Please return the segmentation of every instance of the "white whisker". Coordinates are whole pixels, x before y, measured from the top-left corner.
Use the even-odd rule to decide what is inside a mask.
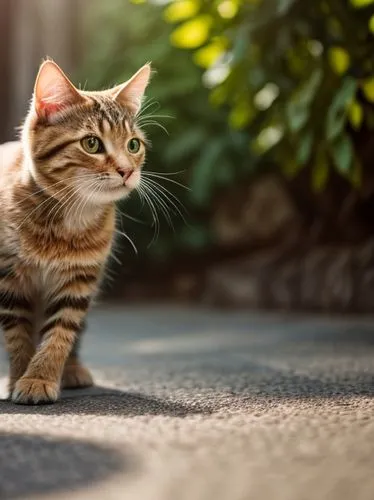
[[[162,175],[165,176],[169,176],[178,175],[187,171],[185,168],[184,170],[182,170],[174,172],[162,172]],[[148,170],[145,170],[144,172],[152,174],[157,174],[157,175],[161,174],[161,172],[157,172]]]
[[[182,210],[184,210],[187,214],[187,211],[183,204],[178,199],[174,194],[169,191],[163,186],[155,181],[150,179],[143,179],[143,183],[147,183],[151,186],[170,203],[181,217],[186,224],[187,224],[186,220],[179,207],[178,208],[178,203]]]
[[[174,119],[176,118],[170,115],[165,115],[151,114],[151,113],[141,117],[137,122],[137,123],[140,127],[141,125],[145,120],[150,119],[157,119],[155,118],[162,119]]]
[[[174,227],[170,216],[168,212],[169,207],[168,206],[165,202],[164,200],[155,189],[154,187],[144,183],[144,188],[149,190],[149,192],[158,203],[163,214],[168,224],[173,230],[174,232]]]
[[[87,191],[92,190],[88,197],[83,196],[82,199],[81,203],[78,204],[76,208],[77,218],[77,223],[80,228],[81,224],[81,221],[83,217],[83,213],[85,208],[89,202],[90,199],[94,196],[98,189],[94,189],[97,187],[100,188],[100,182],[101,181],[98,180],[94,181],[88,185],[84,186],[85,187]],[[72,212],[71,208],[68,213]],[[68,218],[68,215],[66,215],[66,218]]]
[[[134,243],[130,237],[125,233],[120,231],[117,229],[115,229],[115,233],[116,232],[121,235],[125,237],[129,242],[134,250],[135,254],[138,255],[138,251]]]
[[[143,123],[142,126],[141,124],[142,128],[144,128],[148,126],[154,126],[158,127],[164,131],[167,135],[170,135],[168,131],[164,126],[157,122],[156,121],[148,120],[148,121]]]
[[[53,188],[60,184],[65,183],[71,180],[78,180],[85,179],[91,177],[97,177],[97,174],[84,174],[86,175],[75,176],[69,177],[56,182],[56,183],[49,185],[48,188],[49,189]],[[42,192],[46,191],[46,188],[42,188],[38,190],[33,192],[28,196],[16,203],[16,205],[20,205],[21,204],[28,199]],[[59,193],[54,193],[57,194]]]
[[[150,198],[148,194],[145,190],[144,186],[138,186],[138,191],[143,199],[145,200],[149,207],[150,208],[153,220],[154,229],[154,233],[151,241],[148,246],[148,248],[156,241],[159,235],[160,227],[159,218],[155,206]]]
[[[153,98],[149,98],[147,102],[144,103],[136,115],[136,118],[143,116],[143,115],[150,107],[155,105],[158,108],[156,109],[160,109],[160,104]]]
[[[47,203],[50,203],[56,201],[58,204],[58,200],[54,199],[56,198],[49,197],[45,200],[34,209],[25,217],[17,228],[18,231],[26,221],[29,220],[32,215],[43,206]],[[71,188],[71,186],[65,186],[65,187],[55,193],[55,195],[63,192],[66,190]]]
[[[125,213],[119,209],[118,204],[115,209],[124,217],[134,222],[139,223],[144,225],[147,224],[143,221],[139,219],[129,215],[130,214]]]
[[[143,170],[142,175],[146,177],[150,177],[159,179],[164,180],[171,183],[176,185],[182,188],[190,191],[192,189],[187,186],[183,185],[183,184],[178,182],[173,179],[170,179],[161,175],[155,173],[144,171]]]
[[[75,194],[75,187],[73,186],[69,186],[69,188],[65,194],[64,192],[64,194],[60,200],[55,200],[56,202],[55,204],[49,212],[45,217],[46,222],[48,223],[48,227],[52,227],[54,220],[54,219],[60,211],[61,205],[62,204],[71,196],[71,193]]]

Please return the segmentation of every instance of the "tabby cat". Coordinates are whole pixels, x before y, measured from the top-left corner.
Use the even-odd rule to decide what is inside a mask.
[[[146,140],[137,123],[143,95],[150,79],[151,68],[146,64],[126,83],[105,91],[93,92],[77,90],[54,61],[47,60],[41,65],[36,81],[30,110],[22,128],[21,141],[0,145],[0,321],[10,362],[9,392],[13,402],[23,404],[51,403],[58,399],[60,387],[69,388],[90,386],[93,382],[90,373],[80,362],[78,348],[86,314],[99,286],[105,264],[111,249],[115,225],[115,201],[125,197],[139,185],[146,152]]]

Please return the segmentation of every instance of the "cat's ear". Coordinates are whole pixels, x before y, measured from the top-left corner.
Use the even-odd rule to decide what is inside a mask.
[[[150,64],[146,64],[129,80],[123,84],[118,86],[113,89],[114,99],[122,105],[129,108],[135,114],[139,111],[142,101],[142,99],[151,76],[151,68]]]
[[[55,113],[63,110],[70,106],[84,102],[85,99],[69,80],[57,64],[52,61],[48,60],[41,65],[36,81],[34,91],[34,105],[37,115],[41,118],[47,118]]]

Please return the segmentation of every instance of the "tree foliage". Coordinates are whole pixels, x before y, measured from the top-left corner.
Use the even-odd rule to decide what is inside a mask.
[[[307,165],[311,167],[313,187],[318,190],[324,189],[331,167],[355,184],[360,182],[361,164],[352,139],[355,133],[363,128],[374,129],[374,0],[317,0],[310,2],[303,0],[175,0],[167,5],[164,11],[164,18],[175,27],[171,35],[171,43],[180,48],[192,50],[195,63],[206,70],[205,78],[211,85],[210,101],[214,107],[230,105],[228,120],[232,128],[247,131],[251,150],[260,160],[271,157],[287,176],[294,176]]]
[[[168,179],[186,184],[191,191],[181,190],[177,184],[165,180],[163,185],[188,208],[188,225],[179,214],[184,212],[174,197],[167,202],[160,190],[153,194],[163,197],[163,206],[159,203],[160,216],[166,211],[157,242],[149,247],[150,254],[165,259],[173,252],[205,249],[216,241],[211,222],[215,199],[230,186],[268,168],[276,168],[291,179],[304,170],[310,173],[310,183],[316,191],[324,190],[333,169],[355,186],[361,184],[362,160],[356,139],[364,131],[374,130],[374,0],[177,0],[166,2],[114,0],[106,2],[96,0],[86,17],[86,60],[79,76],[82,81],[89,75],[88,88],[102,88],[125,80],[147,61],[152,61],[156,72],[149,90],[148,114],[168,129],[170,136],[150,122],[149,135],[154,147],[149,154],[147,169],[167,174]],[[144,226],[122,217],[127,234],[137,240],[139,248],[146,248],[152,237],[152,215],[134,198],[122,208],[127,213],[145,220]],[[168,216],[172,217],[175,233],[167,226]],[[168,115],[171,119],[157,116]]]

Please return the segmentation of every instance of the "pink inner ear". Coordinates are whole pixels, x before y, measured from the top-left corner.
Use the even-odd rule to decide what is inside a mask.
[[[115,99],[119,102],[128,107],[135,113],[139,110],[142,100],[143,96],[150,79],[151,69],[149,65],[145,65],[127,82],[119,87],[115,89]]]
[[[36,82],[34,96],[36,113],[41,117],[47,118],[69,106],[82,102],[83,98],[57,65],[50,61],[46,61],[41,67]]]
[[[54,103],[52,102],[40,101],[37,105],[37,111],[38,115],[47,118],[56,113],[63,110],[66,106],[63,104]]]

